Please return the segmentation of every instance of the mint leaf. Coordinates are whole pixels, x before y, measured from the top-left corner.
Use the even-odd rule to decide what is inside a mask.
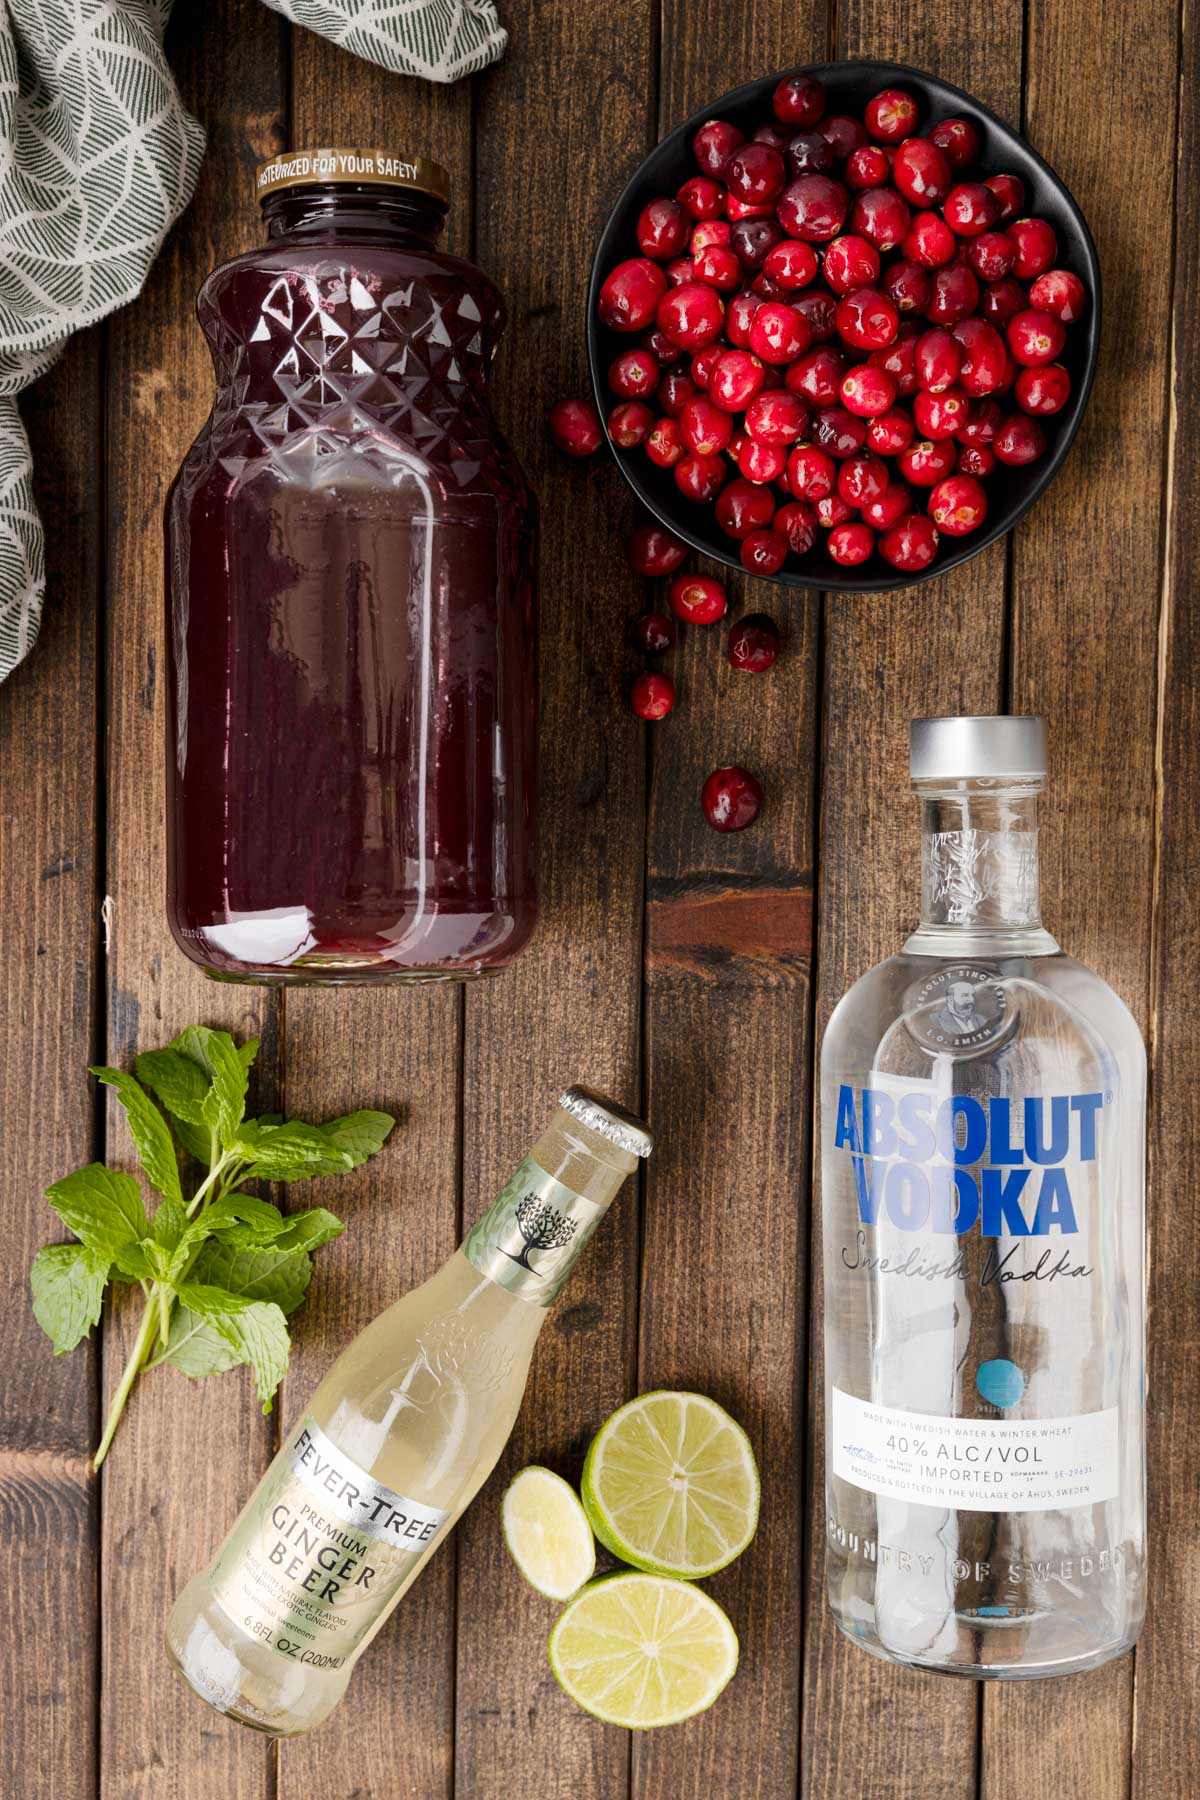
[[[166,1199],[182,1203],[178,1164],[170,1132],[160,1112],[135,1078],[119,1070],[103,1066],[92,1066],[89,1071],[105,1085],[114,1089],[124,1110],[139,1158],[151,1183]]]
[[[36,1254],[30,1273],[34,1317],[45,1333],[51,1338],[56,1356],[71,1350],[99,1320],[110,1266],[107,1256],[80,1243],[46,1247]]]
[[[153,1220],[151,1233],[155,1244],[169,1252],[176,1251],[186,1232],[189,1224],[186,1211],[181,1201],[164,1199],[157,1209]]]
[[[274,1239],[274,1248],[279,1249],[310,1251],[341,1234],[345,1228],[344,1222],[324,1208],[314,1208],[284,1217],[284,1230]]]
[[[149,1238],[137,1242],[124,1244],[115,1248],[113,1252],[114,1265],[126,1278],[136,1281],[147,1281],[153,1279],[157,1271],[149,1259],[148,1248],[156,1248]]]
[[[186,1376],[195,1379],[225,1372],[239,1365],[244,1359],[237,1348],[218,1332],[213,1324],[180,1303],[173,1312],[164,1359]]]
[[[257,1393],[265,1412],[270,1410],[271,1400],[287,1368],[290,1341],[283,1312],[278,1305],[270,1302],[248,1300],[244,1294],[227,1291],[216,1286],[189,1282],[180,1286],[179,1295],[184,1305],[212,1327],[223,1340],[238,1353],[238,1360],[254,1366]]]
[[[154,1092],[163,1106],[175,1118],[198,1126],[204,1122],[203,1107],[211,1082],[205,1071],[191,1058],[171,1048],[140,1054],[136,1060],[136,1069],[139,1080]]]
[[[253,1196],[236,1191],[225,1195],[211,1204],[188,1227],[195,1241],[210,1234],[220,1234],[225,1240],[243,1243],[269,1243],[286,1228],[287,1221],[277,1206]]]
[[[112,1259],[119,1249],[137,1242],[148,1233],[149,1224],[137,1181],[129,1175],[110,1170],[102,1164],[94,1163],[65,1177],[46,1190],[46,1197],[63,1223],[88,1247]]]
[[[260,1038],[247,1039],[237,1050],[237,1053],[245,1068],[249,1069],[255,1061],[260,1045]]]
[[[189,1283],[219,1288],[246,1299],[275,1302],[285,1314],[293,1311],[302,1301],[311,1276],[311,1261],[303,1245],[253,1247],[244,1249],[212,1237],[203,1244],[189,1272]]]
[[[257,1178],[288,1182],[348,1171],[353,1165],[350,1155],[331,1142],[319,1127],[297,1122],[274,1126],[251,1120],[245,1123],[230,1146],[240,1158],[250,1163],[252,1172]]]
[[[174,1041],[171,1047],[197,1064],[211,1077],[211,1085],[202,1103],[201,1110],[203,1122],[216,1131],[223,1149],[229,1147],[243,1116],[248,1084],[247,1067],[228,1033],[201,1026],[192,1026],[185,1029]]]
[[[385,1112],[364,1110],[345,1115],[325,1123],[318,1128],[337,1150],[350,1156],[350,1167],[358,1167],[378,1151],[395,1125],[395,1119]]]

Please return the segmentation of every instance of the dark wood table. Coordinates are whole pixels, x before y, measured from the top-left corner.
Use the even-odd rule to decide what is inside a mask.
[[[626,1800],[1003,1800],[1171,1800],[1199,1793],[1200,1289],[1195,1270],[1200,1117],[1198,747],[1198,311],[1195,11],[1109,0],[935,0],[900,10],[888,0],[806,0],[538,0],[506,8],[514,40],[501,66],[448,92],[385,76],[246,0],[181,0],[170,48],[186,97],[211,134],[200,191],[137,303],[77,341],[27,400],[51,555],[46,627],[35,654],[0,694],[0,905],[6,968],[0,1085],[6,1238],[0,1465],[6,1607],[0,1645],[1,1788],[6,1797],[286,1800]],[[255,159],[291,143],[381,144],[436,155],[455,177],[449,245],[472,252],[508,293],[514,322],[497,371],[496,404],[543,501],[543,927],[534,949],[503,979],[476,987],[288,994],[207,984],[171,943],[163,915],[161,508],[165,487],[210,402],[210,364],[191,309],[203,273],[259,239],[251,182]],[[826,1016],[851,979],[895,947],[915,914],[917,838],[904,749],[911,714],[1009,709],[1049,715],[1054,768],[1044,836],[1047,920],[1131,1004],[1151,1044],[1150,1623],[1136,1654],[1085,1677],[1004,1688],[940,1681],[871,1662],[834,1634],[822,1600],[821,1300],[812,1257],[812,1060]],[[1013,537],[937,584],[877,599],[747,593],[784,623],[787,653],[768,679],[733,678],[713,634],[690,633],[679,662],[685,705],[649,732],[626,711],[624,622],[640,604],[619,547],[632,507],[611,467],[566,465],[543,446],[543,407],[585,383],[582,305],[591,244],[625,176],[663,128],[749,75],[834,53],[904,58],[968,88],[1020,126],[1075,190],[1099,241],[1107,299],[1100,374],[1084,432],[1053,489]],[[500,1472],[361,1666],[346,1704],[318,1735],[277,1748],[206,1713],[171,1680],[160,1645],[169,1599],[210,1553],[336,1346],[448,1256],[573,1077],[645,1106],[661,1138],[640,1193],[626,1192],[543,1337],[522,1418]],[[262,1419],[244,1374],[196,1385],[160,1371],[137,1393],[101,1480],[88,1467],[102,1406],[128,1351],[134,1312],[121,1304],[91,1345],[56,1363],[29,1312],[26,1266],[55,1223],[39,1195],[48,1181],[97,1155],[127,1159],[122,1121],[83,1080],[88,1061],[125,1062],[197,1018],[263,1037],[259,1096],[307,1117],[378,1103],[403,1117],[384,1157],[329,1195],[351,1228],[320,1256],[280,1409]],[[764,1468],[764,1522],[743,1562],[711,1584],[742,1636],[741,1672],[716,1709],[689,1726],[636,1738],[593,1723],[560,1696],[543,1654],[552,1609],[522,1587],[502,1551],[495,1504],[505,1472],[536,1458],[575,1474],[588,1436],[625,1395],[667,1383],[712,1392],[747,1424]],[[762,771],[770,798],[756,829],[728,838],[707,831],[695,801],[707,768],[734,758]]]

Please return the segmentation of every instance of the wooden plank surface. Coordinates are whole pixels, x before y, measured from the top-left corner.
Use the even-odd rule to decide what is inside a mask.
[[[5,1003],[11,1023],[0,1049],[0,1175],[7,1243],[2,1290],[7,1352],[0,1362],[0,1538],[20,1560],[11,1616],[24,1626],[0,1651],[0,1713],[9,1723],[0,1746],[0,1792],[18,1795],[28,1777],[31,1748],[37,1742],[39,1779],[64,1800],[92,1795],[97,1779],[95,1712],[99,1681],[99,1491],[89,1463],[97,1432],[98,1353],[95,1339],[58,1361],[29,1310],[28,1266],[40,1246],[65,1235],[41,1194],[50,1182],[93,1159],[97,1109],[84,1071],[94,1052],[97,1023],[97,646],[100,628],[100,498],[93,474],[100,451],[100,348],[96,333],[76,342],[22,406],[36,461],[38,503],[48,524],[46,602],[41,637],[26,663],[5,686],[0,712],[0,917],[6,921]]]
[[[213,389],[211,359],[192,312],[199,283],[210,268],[253,242],[253,164],[275,146],[283,91],[283,27],[266,9],[217,0],[207,7],[183,9],[169,47],[185,101],[209,131],[208,151],[196,198],[164,249],[139,302],[115,316],[108,333],[108,890],[113,898],[112,948],[108,968],[108,1061],[127,1066],[136,1050],[157,1047],[189,1023],[200,1021],[263,1038],[251,1103],[272,1105],[278,1066],[277,1001],[264,990],[215,985],[179,953],[167,932],[164,905],[164,645],[161,511],[166,488],[207,413]],[[261,1417],[247,1372],[194,1384],[164,1367],[138,1384],[103,1475],[103,1610],[102,1793],[114,1800],[190,1800],[197,1795],[232,1794],[240,1800],[268,1800],[274,1791],[274,1756],[268,1742],[216,1719],[172,1676],[160,1647],[165,1616],[174,1597],[211,1555],[274,1448],[275,1420]],[[105,1395],[114,1388],[140,1318],[141,1295],[126,1287],[104,1334]],[[115,1108],[109,1111],[109,1157],[129,1167],[130,1148]]]

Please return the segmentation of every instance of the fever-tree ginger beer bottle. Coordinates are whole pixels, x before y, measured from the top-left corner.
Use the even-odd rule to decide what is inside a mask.
[[[1145,1605],[1143,1224],[1145,1057],[1137,1025],[1110,987],[1061,951],[1040,923],[1036,809],[1045,771],[1045,727],[1038,718],[918,719],[911,729],[911,774],[923,809],[922,922],[901,951],[862,977],[834,1010],[822,1047],[821,1097],[826,1373],[827,1580],[830,1603],[840,1629],[875,1655],[932,1670],[989,1678],[1048,1676],[1089,1668],[1127,1651],[1139,1634]]]
[[[432,1278],[384,1311],[337,1357],[210,1565],[187,1586],[172,1610],[166,1631],[169,1657],[194,1692],[232,1719],[276,1737],[303,1733],[323,1721],[341,1699],[358,1658],[483,1484],[512,1432],[525,1386],[533,1348],[549,1307],[620,1186],[653,1145],[646,1125],[610,1101],[575,1086],[564,1093],[549,1126],[455,1254]]]

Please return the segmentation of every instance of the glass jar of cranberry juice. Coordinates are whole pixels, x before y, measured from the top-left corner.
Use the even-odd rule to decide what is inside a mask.
[[[506,319],[500,294],[479,269],[436,248],[448,204],[448,175],[435,163],[377,152],[323,150],[282,156],[257,172],[269,242],[215,270],[201,288],[197,311],[214,359],[218,389],[210,416],[173,483],[166,505],[166,601],[170,672],[168,718],[168,905],[172,931],[187,954],[216,976],[240,981],[313,984],[472,976],[504,967],[528,941],[536,920],[534,668],[535,506],[517,461],[491,418],[484,383]]]

